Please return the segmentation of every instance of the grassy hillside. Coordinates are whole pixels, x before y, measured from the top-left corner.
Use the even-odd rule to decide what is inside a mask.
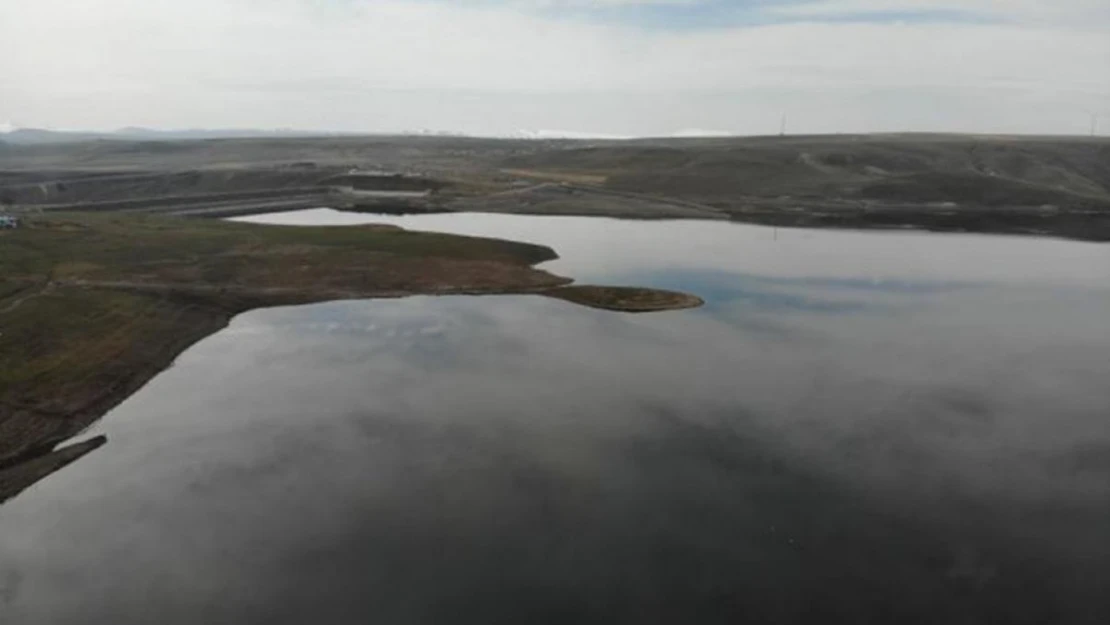
[[[648,192],[726,204],[744,197],[838,199],[880,199],[899,202],[962,202],[979,204],[1087,206],[1110,210],[1110,140],[893,135],[889,136],[839,136],[632,142],[620,144],[550,150],[505,159],[504,167],[603,177],[605,186],[620,190]]]
[[[1049,235],[1110,242],[1110,138],[890,134],[683,139],[525,141],[451,137],[351,137],[240,139],[184,141],[112,141],[4,147],[0,152],[0,195],[26,207],[56,204],[76,210],[180,211],[190,214],[225,215],[343,203],[327,193],[325,182],[353,168],[404,172],[443,190],[433,199],[413,209],[608,216],[612,217],[730,219],[780,226],[863,228],[898,228]]]

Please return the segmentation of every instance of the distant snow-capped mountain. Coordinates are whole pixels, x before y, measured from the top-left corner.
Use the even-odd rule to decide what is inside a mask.
[[[630,139],[634,137],[602,133],[566,130],[527,130],[521,129],[508,134],[506,138],[529,139],[590,139],[613,140]]]

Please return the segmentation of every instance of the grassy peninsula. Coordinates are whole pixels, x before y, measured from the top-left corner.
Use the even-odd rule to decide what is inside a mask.
[[[418,294],[545,294],[572,281],[535,268],[535,264],[558,257],[549,247],[500,240],[410,231],[391,226],[298,228],[120,213],[51,214],[27,219],[21,229],[0,231],[0,501],[10,498],[40,478],[105,443],[99,438],[55,452],[58,443],[72,438],[170,364],[176,356],[195,341],[225,326],[234,315],[254,308],[353,298],[394,297]],[[603,297],[571,300],[605,308]]]

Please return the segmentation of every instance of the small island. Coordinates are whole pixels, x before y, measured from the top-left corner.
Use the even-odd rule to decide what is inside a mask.
[[[98,213],[55,213],[23,219],[19,228],[0,231],[0,503],[42,478],[107,442],[102,436],[57,450],[57,445],[74,437],[164,369],[188,346],[225,326],[233,316],[252,309],[332,300],[456,294],[536,294],[602,309],[637,312],[698,306],[702,300],[685,294],[623,287],[568,286],[573,280],[535,268],[536,264],[558,258],[549,247],[494,239],[405,230],[394,226],[318,227],[274,226],[115,212]]]

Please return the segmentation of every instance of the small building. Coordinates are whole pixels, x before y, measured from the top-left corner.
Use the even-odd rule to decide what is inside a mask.
[[[18,228],[21,223],[17,217],[8,215],[0,214],[0,229],[11,229]]]

